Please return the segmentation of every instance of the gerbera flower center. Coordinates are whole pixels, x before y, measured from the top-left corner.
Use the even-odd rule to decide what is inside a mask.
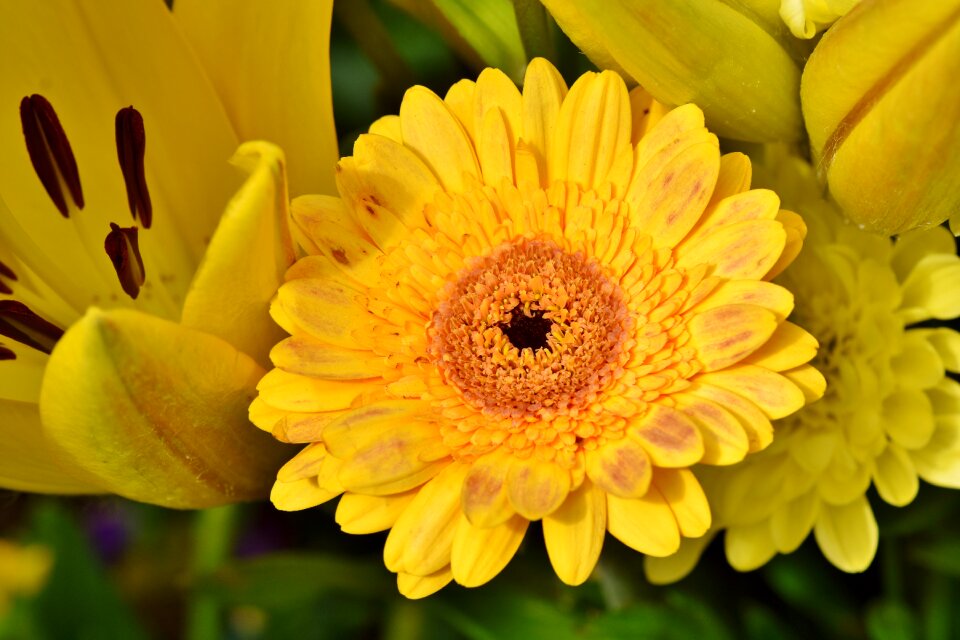
[[[578,253],[568,253],[548,239],[522,239],[502,244],[486,256],[474,259],[442,293],[429,327],[430,352],[448,383],[458,388],[467,402],[485,413],[518,419],[574,413],[586,405],[622,372],[626,357],[624,346],[634,325],[619,287],[608,278],[599,264]]]

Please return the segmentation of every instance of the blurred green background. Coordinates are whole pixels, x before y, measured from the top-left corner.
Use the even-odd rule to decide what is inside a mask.
[[[878,557],[865,574],[847,575],[827,564],[810,540],[796,552],[749,574],[738,574],[727,565],[718,541],[713,544],[691,576],[671,587],[652,587],[643,578],[642,557],[608,536],[596,574],[582,588],[566,588],[552,573],[537,526],[532,527],[512,564],[489,585],[472,591],[452,585],[424,601],[409,602],[397,594],[393,575],[382,566],[384,534],[351,537],[338,531],[331,504],[296,514],[276,512],[268,502],[197,512],[174,512],[113,498],[59,499],[0,491],[0,538],[51,549],[54,563],[44,586],[36,594],[16,596],[0,617],[0,640],[43,638],[109,639],[166,638],[277,638],[491,639],[646,638],[717,640],[745,638],[845,638],[946,640],[960,636],[960,494],[924,485],[915,503],[899,510],[871,497],[882,532]],[[397,112],[405,88],[422,83],[442,95],[458,78],[475,77],[484,58],[498,60],[514,77],[521,72],[524,52],[549,55],[570,82],[591,65],[549,21],[522,36],[509,30],[472,32],[461,24],[459,40],[434,23],[430,28],[398,7],[419,4],[409,0],[379,1],[354,0],[337,4],[331,46],[335,113],[342,154],[349,155],[353,141],[378,116]],[[510,0],[489,2],[490,11],[514,10]],[[519,9],[539,10],[539,4],[516,0]],[[455,15],[460,3],[447,0]]]

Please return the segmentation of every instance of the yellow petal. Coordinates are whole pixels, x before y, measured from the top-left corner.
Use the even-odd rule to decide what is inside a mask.
[[[518,513],[529,520],[537,520],[551,513],[559,507],[566,498],[570,489],[570,473],[553,462],[539,460],[535,455],[527,459],[515,459],[512,463],[507,478],[507,493],[510,503]]]
[[[453,541],[450,563],[455,581],[466,587],[475,587],[483,585],[497,575],[510,561],[519,548],[530,521],[520,516],[514,516],[502,524],[491,527],[479,527],[472,525],[465,516],[461,514]]]
[[[716,287],[701,301],[691,308],[695,311],[703,311],[730,304],[748,304],[768,309],[776,315],[778,321],[782,322],[794,308],[794,298],[792,293],[784,287],[768,282],[753,280],[726,280]]]
[[[21,236],[15,244],[31,270],[58,291],[79,313],[94,299],[106,300],[121,290],[109,261],[96,253],[111,220],[125,226],[129,213],[127,196],[117,163],[114,116],[120,108],[132,105],[142,114],[146,137],[145,171],[153,209],[153,223],[148,238],[140,237],[148,279],[164,274],[164,288],[181,301],[225,205],[239,181],[225,161],[239,144],[214,90],[164,3],[109,0],[95,5],[5,5],[0,18],[0,59],[18,61],[4,69],[0,105],[16,105],[23,97],[40,92],[54,106],[76,158],[85,201],[84,212],[67,221],[60,216],[41,185],[28,158],[17,110],[8,108],[0,122],[0,147],[8,151],[0,156],[0,195],[15,217],[4,214],[0,224],[4,236],[12,231],[11,223],[19,223]],[[43,238],[28,249],[22,238]],[[142,298],[135,306],[145,308],[151,305]],[[83,241],[91,253],[80,250]],[[165,313],[176,314],[172,304]]]
[[[306,251],[325,256],[333,266],[353,281],[368,287],[379,283],[382,270],[380,265],[381,251],[364,234],[360,226],[354,219],[345,202],[338,198],[306,195],[296,198],[291,205],[292,217],[302,237],[299,241]],[[293,279],[289,271],[286,280]],[[393,222],[394,232],[397,225]]]
[[[381,376],[386,370],[385,357],[375,355],[368,351],[359,351],[340,348],[304,335],[298,335],[286,339],[278,343],[270,352],[270,358],[278,368],[288,372],[334,380],[346,380],[367,379]]]
[[[631,438],[625,437],[617,440],[609,441],[593,450],[585,452],[586,474],[603,491],[625,498],[634,498],[642,496],[647,492],[652,475],[652,468],[650,458],[642,445]]]
[[[677,247],[677,266],[690,268],[700,264],[715,265],[713,275],[734,279],[758,279],[763,277],[777,261],[783,250],[786,240],[786,233],[781,223],[769,220],[759,220],[736,223],[719,228],[713,233],[699,241]]]
[[[698,359],[704,366],[704,371],[713,371],[727,367],[741,361],[767,342],[777,328],[776,316],[764,308],[750,305],[736,304],[717,307],[696,315],[689,321],[688,325],[693,345],[697,348]]]
[[[912,502],[916,496],[919,488],[919,483],[916,470],[907,452],[901,447],[894,443],[890,443],[884,452],[874,460],[873,480],[881,497],[887,502],[895,506],[904,506]]]
[[[722,176],[729,184],[718,184],[713,193],[713,200],[685,242],[689,242],[725,225],[747,220],[774,219],[778,213],[780,200],[776,193],[766,189],[756,189],[742,192],[737,191],[717,201],[719,189],[733,189],[743,186],[743,180],[749,187],[750,171],[749,159],[745,167],[741,163],[736,163],[737,170],[730,168],[726,170],[734,175]],[[723,170],[723,160],[724,156],[721,160],[721,174]],[[733,163],[727,160],[728,167]]]
[[[463,485],[462,504],[465,515],[473,525],[480,527],[491,527],[500,525],[516,513],[509,501],[507,494],[507,475],[512,462],[512,455],[502,447],[497,449],[477,459],[471,466]]]
[[[607,526],[609,533],[634,550],[653,556],[662,557],[676,552],[680,545],[680,533],[676,519],[672,511],[658,490],[652,489],[643,498],[626,499],[607,494]]]
[[[771,419],[782,418],[800,409],[804,404],[805,399],[800,389],[781,375],[758,366],[750,365],[740,365],[722,370],[699,375],[696,379],[701,384],[718,386],[741,396],[751,401]]]
[[[667,106],[655,100],[652,95],[640,86],[636,86],[629,93],[632,115],[631,143],[636,146],[648,133],[670,110]]]
[[[678,552],[662,558],[648,556],[644,558],[644,569],[647,580],[656,585],[665,585],[674,583],[687,576],[694,568],[707,545],[711,542],[716,531],[702,537],[693,539],[686,538],[682,540]]]
[[[373,321],[373,316],[357,301],[358,293],[340,283],[313,279],[300,279],[285,283],[278,291],[278,303],[282,306],[285,313],[297,324],[316,338],[334,345],[350,349],[368,347],[354,337],[354,331],[368,328]]]
[[[643,176],[642,187],[638,189],[641,182],[635,178],[627,198],[634,216],[634,223],[654,239],[656,246],[672,247],[687,235],[700,218],[710,198],[718,176],[720,159],[717,140],[714,135],[705,133],[695,137],[706,141],[692,144],[673,155],[672,151],[668,154],[670,158],[662,168],[650,166],[659,162],[659,158],[653,158],[643,167],[638,167],[638,176]]]
[[[827,383],[822,373],[810,364],[804,364],[797,367],[781,371],[779,373],[801,390],[807,403],[811,403],[819,399],[824,395]]]
[[[256,363],[219,338],[133,311],[119,310],[103,312],[93,308],[65,334],[52,353],[41,393],[41,417],[48,435],[72,461],[100,480],[106,490],[132,499],[179,508],[197,508],[263,497],[282,457],[289,455],[286,449],[248,423],[247,409],[262,371]]]
[[[768,521],[762,521],[755,524],[744,526],[732,526],[727,529],[725,537],[725,552],[728,561],[733,568],[739,571],[751,571],[765,564],[776,554],[776,550]]]
[[[926,389],[934,386],[945,376],[945,367],[935,348],[919,334],[910,330],[903,337],[901,351],[891,359],[891,367],[895,370],[900,388],[919,389]]]
[[[444,97],[444,102],[460,122],[471,139],[475,141],[476,137],[474,98],[476,90],[476,82],[469,79],[461,79],[453,84],[448,90]]]
[[[0,369],[0,400],[9,400],[20,403],[35,404],[39,401],[39,395],[43,376],[48,360],[48,355],[33,348],[13,341],[3,344],[4,348],[13,352],[15,358],[3,360]]]
[[[437,178],[420,157],[410,149],[393,140],[375,135],[361,135],[354,144],[354,155],[340,161],[337,182],[342,198],[355,212],[356,220],[381,249],[387,250],[403,240],[409,230],[425,226],[424,207],[429,203],[440,186]]]
[[[269,366],[269,348],[283,337],[283,332],[267,315],[270,301],[295,257],[288,227],[287,200],[283,152],[268,143],[246,143],[239,148],[232,161],[250,172],[250,177],[228,205],[187,295],[182,314],[182,324],[220,337],[254,358],[263,366]]]
[[[925,338],[936,351],[942,362],[944,367],[949,371],[956,372],[960,371],[960,333],[952,329],[946,328],[940,328],[928,331],[917,332]]]
[[[607,525],[607,501],[603,490],[588,480],[570,494],[558,509],[543,519],[543,534],[550,561],[559,578],[566,584],[576,586],[585,582],[592,572],[600,556]]]
[[[555,139],[554,132],[558,114],[567,92],[567,87],[562,77],[553,65],[543,58],[536,58],[530,62],[527,68],[523,86],[522,105],[522,138],[535,155],[543,187],[549,186],[549,181],[557,177],[557,168],[546,166],[550,148]]]
[[[363,534],[374,533],[387,530],[395,524],[400,515],[412,501],[416,494],[416,489],[405,493],[383,496],[371,496],[347,492],[341,497],[336,511],[335,520],[340,526],[342,531],[352,534]]]
[[[402,513],[388,535],[384,550],[384,560],[388,569],[397,572],[402,571],[416,575],[425,576],[440,570],[449,564],[456,527],[461,515],[460,498],[462,483],[468,467],[458,463],[448,464],[439,475],[422,487],[406,509]]]
[[[692,394],[720,405],[736,417],[747,435],[750,452],[760,451],[769,445],[773,437],[773,429],[769,420],[755,403],[740,395],[718,386],[695,384],[689,389]]]
[[[260,380],[257,386],[261,396],[265,402],[276,409],[302,413],[336,411],[349,408],[355,398],[372,387],[368,381],[331,381],[286,372],[279,369],[273,369]]]
[[[783,251],[777,260],[764,276],[767,281],[775,278],[794,261],[801,251],[807,232],[807,228],[803,219],[795,213],[785,210],[780,210],[775,219],[783,225],[786,235]]]
[[[800,76],[798,67],[788,52],[789,44],[775,37],[757,20],[755,11],[737,10],[742,6],[722,3],[664,3],[653,0],[545,0],[545,4],[570,38],[601,68],[622,69],[663,103],[676,104],[694,102],[702,106],[713,130],[724,136],[754,141],[791,140],[798,138],[802,126],[797,94]]]
[[[312,477],[316,478],[320,472],[321,464],[328,454],[325,446],[321,443],[314,443],[305,447],[278,470],[277,479],[282,482],[291,482],[305,478]]]
[[[845,506],[824,505],[814,529],[817,542],[821,550],[829,561],[843,571],[852,572],[861,572],[867,569],[875,555],[878,543],[878,527],[872,511],[865,497],[861,497]]]
[[[386,115],[379,118],[372,123],[368,129],[368,133],[383,136],[402,144],[402,134],[400,126],[399,115]]]
[[[401,128],[405,146],[414,151],[429,167],[448,191],[464,193],[468,184],[466,180],[471,177],[476,178],[481,174],[473,145],[463,127],[440,98],[424,87],[417,86],[408,90],[404,97],[400,110]]]
[[[930,401],[924,391],[903,389],[895,392],[883,399],[883,424],[891,439],[895,442],[908,449],[918,449],[927,444],[934,432],[935,426],[933,411]]]
[[[733,464],[744,459],[749,449],[749,440],[741,422],[729,411],[719,404],[693,394],[679,393],[672,396],[676,403],[676,408],[693,421],[700,430],[704,445],[704,453],[700,462],[704,464],[723,465]]]
[[[338,156],[330,82],[329,39],[333,0],[302,3],[286,3],[270,7],[253,4],[239,7],[230,2],[198,0],[184,0],[174,5],[174,15],[221,98],[239,139],[244,140],[257,139],[268,140],[281,146],[289,157],[291,193],[335,193],[333,170]],[[297,73],[286,73],[278,70],[294,68]]]
[[[960,421],[952,416],[948,418],[939,418],[936,430],[926,447],[917,451],[910,452],[911,458],[918,474],[926,481],[936,485],[955,488],[960,486]]]
[[[37,404],[0,399],[0,435],[0,487],[20,491],[65,494],[98,493],[104,492],[95,479],[84,473],[82,469],[70,463],[44,436]]]
[[[520,91],[511,79],[499,69],[493,68],[487,68],[482,70],[477,79],[473,95],[474,123],[482,123],[488,111],[492,109],[498,109],[503,115],[508,146],[513,148],[522,131],[522,100]],[[483,138],[481,134],[479,141]]]
[[[920,260],[902,286],[903,297],[901,305],[906,322],[911,323],[933,318],[947,320],[960,315],[960,298],[957,294],[960,289],[960,262],[955,255],[931,254]]]
[[[397,576],[398,591],[406,597],[412,600],[422,599],[437,592],[452,581],[453,575],[449,565],[433,573],[425,576],[414,575],[400,571]]]
[[[635,419],[628,429],[629,436],[637,440],[646,450],[655,466],[664,467],[682,467],[694,464],[702,458],[704,451],[703,438],[694,423],[680,411],[663,405],[651,404],[647,412],[640,417]]]
[[[782,371],[796,367],[808,362],[816,355],[819,344],[811,334],[791,322],[781,322],[769,340],[745,359],[745,363],[756,365],[775,371]]]
[[[632,120],[628,93],[622,78],[613,72],[603,72],[599,74],[585,74],[571,88],[564,100],[556,121],[556,136],[550,149],[549,164],[550,176],[575,182],[587,189],[599,187],[617,158],[630,145],[630,131]]]
[[[513,162],[514,154],[506,121],[503,113],[498,107],[488,110],[481,121],[479,136],[477,147],[478,157],[484,181],[487,185],[498,187],[504,179],[514,183],[514,175]]]
[[[436,426],[420,422],[398,423],[372,421],[362,424],[356,423],[350,431],[337,429],[333,423],[325,428],[323,436],[333,454],[343,459],[338,478],[343,487],[349,491],[374,495],[386,495],[402,492],[417,487],[434,477],[450,463],[447,459],[439,459],[433,454],[437,447],[439,435]],[[340,425],[348,418],[341,418]]]
[[[658,469],[653,478],[654,485],[669,505],[675,516],[682,535],[686,537],[701,537],[710,529],[712,518],[709,504],[702,488],[694,474],[688,469]]]
[[[770,521],[772,537],[777,551],[781,553],[792,553],[806,539],[813,527],[819,511],[820,499],[815,491],[807,491],[796,498],[780,506],[774,513]]]
[[[282,511],[298,511],[313,507],[335,498],[340,492],[321,487],[315,477],[309,477],[287,482],[277,480],[270,494],[270,499],[275,508]]]
[[[308,443],[321,441],[324,427],[332,421],[340,417],[346,411],[334,411],[321,413],[289,413],[275,423],[270,431],[278,441],[291,443]]]

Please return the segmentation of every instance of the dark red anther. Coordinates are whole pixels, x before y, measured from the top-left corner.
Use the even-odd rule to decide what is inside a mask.
[[[15,360],[16,356],[15,352],[8,348],[0,345],[0,361],[9,360]]]
[[[152,221],[152,205],[146,183],[144,166],[145,146],[145,131],[142,116],[134,107],[130,106],[118,111],[115,121],[116,138],[118,157],[126,188],[129,207],[135,221],[138,216],[144,228],[150,228]]]
[[[0,262],[0,276],[3,276],[11,280],[16,281],[17,277],[15,273],[11,268],[1,261]]]
[[[60,179],[65,184],[76,207],[81,210],[85,204],[76,161],[67,137],[51,104],[41,95],[35,94],[23,98],[20,104],[20,113],[22,128],[29,156],[36,173],[50,198],[63,216],[68,218],[68,205],[60,185]]]
[[[113,264],[122,288],[132,299],[136,299],[145,281],[145,271],[138,243],[138,231],[137,227],[122,228],[111,221],[110,225],[111,229],[105,240],[104,247]]]
[[[36,314],[21,302],[14,300],[0,300],[0,334],[10,339],[48,354],[52,352],[53,348],[64,332],[61,328],[45,320]]]

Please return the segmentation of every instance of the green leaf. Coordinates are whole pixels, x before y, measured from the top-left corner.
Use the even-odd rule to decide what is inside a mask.
[[[575,631],[576,621],[572,614],[553,600],[538,598],[511,588],[484,587],[485,591],[455,592],[446,598],[425,601],[425,605],[448,622],[457,631],[471,640],[495,640],[501,638],[522,638],[526,640],[573,640],[578,637]]]
[[[94,554],[88,541],[73,519],[58,502],[44,501],[38,504],[31,523],[31,541],[48,546],[54,552],[54,564],[47,585],[32,603],[36,626],[41,632],[42,637],[55,638],[135,640],[148,637],[126,604],[120,597]]]
[[[923,566],[934,572],[956,577],[960,577],[960,539],[950,537],[921,542],[912,542],[910,550],[910,557],[914,562]]]
[[[546,9],[539,0],[513,0],[514,9],[521,39],[528,59],[536,57],[543,57],[553,60],[557,58],[555,43],[555,32],[553,21]]]
[[[379,559],[366,561],[353,560],[339,556],[303,553],[277,553],[235,561],[227,564],[196,587],[205,596],[215,597],[225,605],[253,605],[266,608],[287,608],[297,605],[304,606],[315,602],[322,596],[332,593],[344,596],[361,597],[379,597],[392,592],[395,586],[380,564]]]
[[[853,607],[850,601],[850,594],[841,589],[841,583],[836,579],[840,572],[827,565],[820,557],[815,561],[810,559],[809,546],[791,555],[778,557],[764,568],[763,574],[773,590],[783,600],[821,625],[825,629],[830,630],[855,627],[855,621],[851,621]]]
[[[871,606],[866,613],[866,624],[867,634],[870,640],[912,640],[918,637],[917,625],[911,611],[902,603],[890,601],[881,601]]]

